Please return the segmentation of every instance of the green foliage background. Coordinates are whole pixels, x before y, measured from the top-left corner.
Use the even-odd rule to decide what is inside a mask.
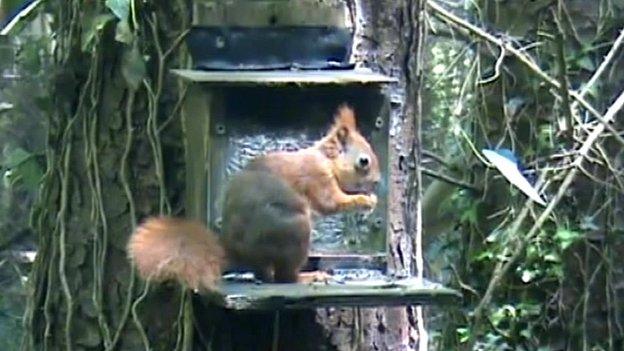
[[[0,70],[3,76],[0,82],[0,99],[4,106],[0,115],[0,215],[0,284],[3,288],[0,297],[0,350],[15,350],[20,344],[22,332],[22,321],[27,293],[25,279],[30,267],[27,261],[17,253],[21,251],[36,249],[36,239],[28,221],[31,208],[36,198],[39,182],[43,174],[45,148],[46,122],[41,99],[45,94],[45,86],[48,81],[45,74],[46,58],[44,45],[47,41],[37,37],[28,36],[26,40],[18,41],[4,38],[0,44]]]
[[[623,144],[606,134],[590,152],[589,161],[548,220],[526,244],[512,268],[495,286],[493,299],[485,305],[485,315],[481,320],[473,314],[493,277],[496,264],[509,259],[543,209],[532,205],[525,222],[514,232],[513,225],[525,206],[525,196],[509,185],[494,169],[484,167],[477,154],[483,148],[506,147],[516,152],[534,178],[545,177],[547,201],[556,193],[576,150],[588,134],[577,126],[573,134],[561,129],[572,103],[508,51],[501,60],[499,47],[490,42],[478,41],[462,27],[444,20],[434,12],[429,39],[426,102],[428,113],[423,140],[427,158],[424,167],[453,178],[459,186],[452,186],[433,177],[425,195],[425,227],[427,258],[430,273],[462,291],[465,297],[464,306],[449,320],[442,322],[449,328],[434,337],[440,350],[476,347],[482,350],[620,350],[623,346],[624,331],[622,327],[623,267],[618,258],[624,248],[623,196],[622,177],[624,154]],[[525,51],[546,74],[575,90],[584,86],[608,53],[624,26],[624,3],[615,1],[495,1],[481,0],[444,8],[516,47],[526,47]],[[623,90],[624,51],[619,49],[607,69],[590,89],[587,98],[602,114]],[[585,124],[593,119],[588,112],[571,108]],[[624,124],[620,118],[613,126],[621,135]]]
[[[183,296],[176,288],[162,287],[147,296],[125,259],[124,247],[127,235],[139,219],[150,213],[181,213],[183,148],[177,116],[184,90],[165,73],[168,68],[186,66],[183,40],[189,25],[187,1],[131,2],[127,0],[47,2],[54,37],[23,38],[5,43],[1,98],[14,106],[0,113],[0,251],[0,281],[5,288],[0,295],[0,349],[12,350],[22,343],[28,349],[144,349],[147,345],[162,350],[178,349],[184,344]],[[515,56],[477,37],[462,25],[448,20],[427,6],[428,36],[424,133],[426,190],[423,202],[427,274],[463,291],[465,298],[459,309],[431,319],[442,328],[431,337],[437,349],[526,350],[621,350],[624,346],[624,269],[620,258],[624,252],[624,146],[608,132],[601,136],[571,188],[539,231],[523,243],[523,239],[543,209],[526,205],[524,196],[478,158],[481,148],[506,147],[514,150],[535,178],[542,176],[548,201],[553,197],[587,133],[576,121],[574,131],[562,129],[575,114],[587,129],[597,125],[591,114],[575,105],[562,89],[555,89]],[[476,0],[432,2],[528,54],[545,74],[576,91],[585,85],[611,49],[624,26],[624,3],[617,0]],[[624,87],[624,52],[621,48],[585,97],[602,114]],[[480,305],[500,263],[516,254],[520,254],[511,269],[495,282],[493,298]],[[37,241],[40,251],[32,268],[7,253],[14,249],[32,249]],[[624,128],[621,113],[613,127],[622,137]],[[526,210],[527,218],[515,231],[513,224]],[[33,270],[27,283],[23,278],[27,270]],[[27,293],[31,298],[26,309],[23,302]],[[20,80],[6,78],[17,71]],[[26,318],[22,329],[20,315],[25,311]],[[473,315],[482,306],[483,316]]]

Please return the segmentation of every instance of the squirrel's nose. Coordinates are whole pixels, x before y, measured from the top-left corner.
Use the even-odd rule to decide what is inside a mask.
[[[363,169],[367,169],[370,165],[370,158],[368,155],[364,154],[363,154],[358,157],[357,164],[358,168]]]

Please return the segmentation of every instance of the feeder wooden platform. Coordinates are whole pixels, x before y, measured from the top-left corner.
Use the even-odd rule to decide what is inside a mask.
[[[461,298],[461,294],[456,291],[431,282],[425,281],[421,283],[415,278],[384,281],[357,281],[342,283],[284,284],[261,284],[234,282],[223,282],[218,292],[207,294],[206,299],[218,306],[226,309],[242,311],[246,310],[267,311],[286,309],[306,309],[324,307],[367,307],[444,304],[456,304]]]

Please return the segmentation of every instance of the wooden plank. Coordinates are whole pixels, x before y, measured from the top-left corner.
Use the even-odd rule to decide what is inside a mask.
[[[208,174],[207,165],[208,146],[207,139],[209,135],[209,129],[211,117],[210,103],[212,95],[208,93],[200,86],[194,85],[190,85],[182,109],[182,122],[184,134],[185,155],[186,167],[186,216],[193,219],[202,220],[206,220],[207,204],[207,184],[205,180]],[[200,116],[203,118],[196,118]]]
[[[293,71],[208,71],[181,69],[173,69],[172,73],[187,81],[202,83],[208,83],[214,85],[286,85],[290,84],[299,85],[336,85],[359,84],[379,84],[397,82],[395,78],[372,72],[364,69],[348,70]]]
[[[208,301],[226,309],[237,310],[263,310],[300,309],[324,307],[364,307],[397,306],[424,304],[428,305],[435,304],[441,305],[456,304],[462,297],[460,293],[454,290],[426,281],[422,284],[418,283],[416,279],[403,279],[387,281],[362,281],[350,283],[278,284],[260,284],[233,282],[223,282],[219,291],[204,296]]]

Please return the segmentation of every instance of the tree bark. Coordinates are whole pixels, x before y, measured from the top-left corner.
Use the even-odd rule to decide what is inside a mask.
[[[420,120],[421,116],[420,87],[422,83],[421,64],[424,33],[422,18],[424,2],[417,0],[351,0],[349,8],[355,11],[355,31],[354,58],[357,64],[397,78],[399,82],[388,87],[386,93],[391,102],[390,151],[390,183],[388,260],[390,273],[400,275],[418,275],[423,271],[417,260],[417,234],[421,231],[422,223],[420,207],[421,182],[418,169],[420,162]],[[325,324],[333,343],[341,350],[401,350],[426,349],[428,343],[423,337],[424,326],[421,312],[412,307],[396,308],[333,310],[319,312],[319,317]]]
[[[50,93],[49,129],[47,139],[47,170],[42,183],[40,198],[33,211],[34,225],[39,237],[39,249],[30,279],[31,296],[25,321],[27,329],[23,347],[32,350],[144,350],[148,346],[155,350],[172,350],[181,340],[180,316],[181,306],[179,289],[166,287],[156,289],[134,308],[143,286],[135,277],[125,253],[127,239],[138,219],[146,215],[175,209],[181,186],[178,172],[163,174],[162,169],[183,170],[182,144],[171,140],[181,140],[174,124],[164,124],[173,113],[176,99],[175,82],[163,79],[167,64],[179,66],[174,57],[163,59],[162,52],[175,44],[175,39],[188,24],[184,2],[154,2],[147,8],[135,9],[124,18],[100,2],[96,4],[72,0],[52,4],[57,44],[52,64],[53,84]],[[170,155],[163,164],[163,151]]]

